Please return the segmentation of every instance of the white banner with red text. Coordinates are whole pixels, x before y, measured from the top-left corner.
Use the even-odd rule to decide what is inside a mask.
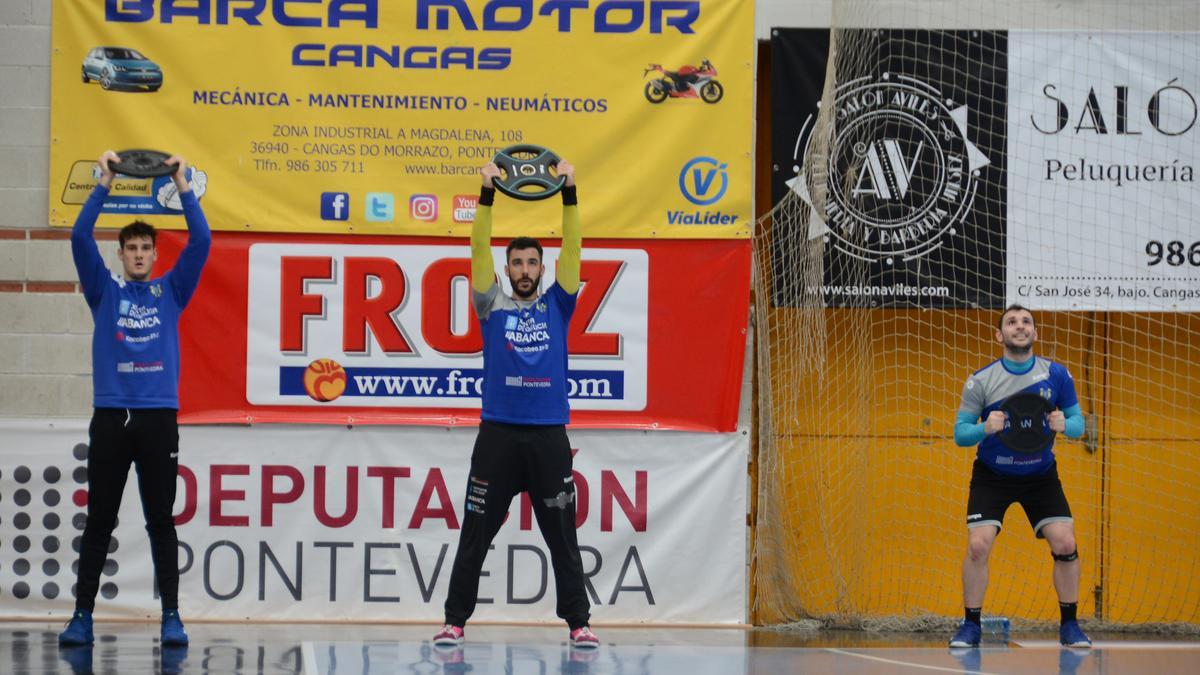
[[[271,425],[250,427],[181,427],[180,462],[175,510],[180,544],[180,603],[184,619],[302,621],[440,621],[461,524],[470,456],[475,436],[474,428],[293,426]],[[571,430],[577,493],[577,528],[594,623],[621,622],[726,624],[746,621],[746,538],[748,435],[711,433]],[[87,517],[87,420],[0,420],[0,522],[0,549],[6,551],[0,570],[0,618],[66,615],[71,611],[79,537]],[[475,621],[556,621],[553,569],[526,495],[517,497],[484,566]],[[157,616],[152,566],[134,473],[130,476],[97,599],[97,618]]]

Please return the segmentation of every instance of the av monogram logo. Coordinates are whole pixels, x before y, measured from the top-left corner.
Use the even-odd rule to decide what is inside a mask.
[[[904,156],[904,149],[901,142],[892,138],[871,143],[866,152],[865,170],[859,172],[856,185],[852,192],[856,195],[869,195],[881,200],[902,200],[906,197],[924,147],[924,140],[920,141],[910,160]]]
[[[883,261],[890,265],[925,255],[959,232],[957,227],[972,208],[980,173],[991,161],[969,140],[969,109],[964,105],[957,105],[929,84],[908,76],[885,73],[876,78],[864,77],[846,82],[836,90],[832,108],[825,116],[811,115],[802,127],[789,186],[812,207],[814,192],[824,197],[809,217],[808,238],[822,237],[843,253],[866,261]]]

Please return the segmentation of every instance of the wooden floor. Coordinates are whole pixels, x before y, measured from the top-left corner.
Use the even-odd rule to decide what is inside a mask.
[[[437,626],[228,624],[194,623],[187,625],[192,644],[187,648],[164,648],[158,643],[157,625],[129,623],[99,624],[93,647],[61,648],[57,645],[58,624],[0,623],[0,673],[35,673],[355,673],[602,673],[623,674],[656,673],[688,675],[754,673],[1057,673],[1068,675],[1139,673],[1163,675],[1200,673],[1200,638],[1178,638],[1165,641],[1130,635],[1092,635],[1096,645],[1090,650],[1061,649],[1051,635],[1015,635],[1008,645],[992,644],[979,649],[951,650],[945,646],[948,636],[928,634],[873,634],[839,631],[793,633],[742,629],[595,627],[603,646],[589,652],[568,647],[565,627],[468,625],[466,645],[458,649],[434,648],[429,641]]]

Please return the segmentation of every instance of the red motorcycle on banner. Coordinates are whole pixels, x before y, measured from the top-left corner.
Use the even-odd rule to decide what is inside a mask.
[[[699,67],[686,65],[675,71],[667,71],[659,64],[651,64],[644,70],[644,76],[654,71],[662,75],[645,84],[644,95],[648,101],[655,104],[663,102],[668,98],[698,98],[710,104],[718,102],[724,95],[723,87],[716,79],[717,71],[710,61],[703,59]]]

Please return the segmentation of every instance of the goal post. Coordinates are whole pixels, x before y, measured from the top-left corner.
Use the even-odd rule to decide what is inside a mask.
[[[1002,308],[1016,302],[1033,309],[1039,335],[1035,353],[1068,367],[1088,424],[1084,439],[1055,441],[1059,472],[1072,510],[1082,565],[1080,616],[1095,626],[1200,631],[1200,254],[1200,121],[1200,9],[1187,2],[1121,3],[1093,0],[1051,10],[1030,2],[901,2],[834,0],[832,30],[775,29],[771,47],[773,209],[757,223],[754,245],[757,395],[757,498],[753,552],[755,620],[768,625],[810,620],[830,625],[949,628],[961,615],[966,502],[974,449],[954,445],[952,428],[966,377],[1001,356],[994,331]],[[1010,616],[1016,627],[1058,621],[1050,553],[1014,504],[991,556],[985,613]]]

